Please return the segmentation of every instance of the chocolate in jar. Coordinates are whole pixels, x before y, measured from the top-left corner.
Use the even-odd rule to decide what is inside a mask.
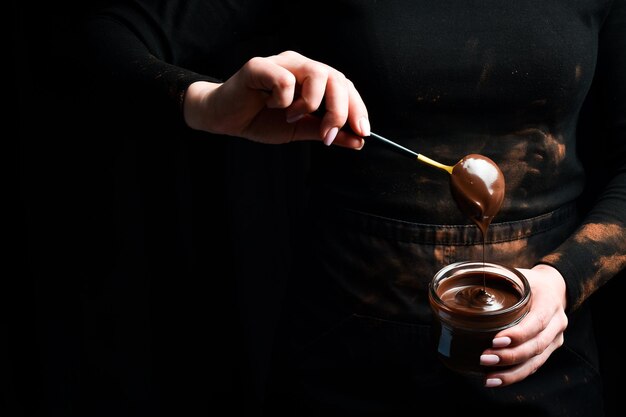
[[[449,265],[438,272],[432,281],[429,290],[429,301],[435,317],[433,329],[438,356],[447,367],[462,374],[483,377],[489,368],[480,365],[480,356],[485,349],[489,348],[495,335],[502,330],[517,324],[527,313],[530,307],[530,288],[527,280],[519,271],[500,265],[475,261],[468,261]]]

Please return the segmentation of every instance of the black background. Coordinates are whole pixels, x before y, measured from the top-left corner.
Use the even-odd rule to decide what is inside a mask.
[[[103,101],[99,85],[82,70],[80,40],[73,25],[87,8],[70,5],[12,1],[9,94],[4,96],[9,109],[2,141],[9,145],[10,189],[15,196],[4,200],[11,214],[4,219],[10,230],[2,299],[6,309],[2,343],[3,416],[105,416],[210,415],[226,407],[232,416],[240,413],[257,414],[264,373],[286,272],[277,264],[288,252],[289,227],[274,207],[292,208],[300,203],[297,188],[302,178],[282,174],[296,165],[289,150],[268,149],[254,144],[197,141],[151,123],[159,117],[131,107],[112,108],[113,104]],[[623,328],[622,306],[625,287],[623,273],[593,297],[610,417],[623,410],[618,395],[624,368],[617,337]]]

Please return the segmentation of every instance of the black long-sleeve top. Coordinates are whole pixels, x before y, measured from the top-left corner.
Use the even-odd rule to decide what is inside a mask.
[[[507,184],[504,206],[494,221],[501,222],[537,216],[579,199],[585,190],[600,187],[579,229],[552,253],[540,261],[555,266],[567,281],[569,310],[573,310],[606,281],[626,266],[626,0],[532,0],[516,2],[449,0],[430,2],[419,0],[359,1],[355,0],[285,1],[146,0],[129,2],[97,12],[87,23],[90,52],[101,74],[119,88],[121,100],[130,96],[139,103],[171,108],[171,114],[182,122],[182,102],[186,87],[196,80],[224,81],[252,56],[268,55],[291,49],[335,67],[353,81],[368,107],[372,130],[450,166],[469,153],[481,153],[493,159],[502,168]],[[384,216],[431,224],[461,224],[467,222],[449,195],[447,174],[399,157],[368,143],[360,152],[335,147],[313,146],[312,181],[319,194],[338,205]],[[603,175],[586,172],[585,157],[601,148]],[[592,119],[583,135],[579,134],[582,120]],[[608,178],[596,186],[587,179]]]

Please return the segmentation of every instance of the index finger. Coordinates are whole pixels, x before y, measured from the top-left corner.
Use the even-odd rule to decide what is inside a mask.
[[[321,115],[322,121],[320,128],[320,136],[325,139],[333,128],[340,129],[348,122],[353,132],[361,136],[369,136],[369,121],[366,107],[360,95],[352,82],[336,69],[292,51],[287,51],[269,58],[293,73],[298,84],[302,85],[301,98],[297,98],[289,111],[290,119],[300,119],[305,109],[310,112],[315,110],[323,100],[325,113]]]

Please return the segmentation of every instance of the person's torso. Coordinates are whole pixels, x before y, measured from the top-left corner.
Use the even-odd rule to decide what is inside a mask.
[[[337,68],[355,83],[367,106],[373,131],[440,162],[452,165],[469,153],[480,153],[493,159],[502,169],[507,183],[504,205],[494,222],[531,217],[554,209],[576,198],[583,188],[584,177],[575,146],[577,117],[592,80],[595,68],[598,32],[608,4],[600,1],[527,1],[518,3],[449,1],[385,1],[327,0],[310,7],[308,3],[297,9],[297,27],[300,35],[307,34],[298,46],[303,54]],[[376,214],[425,223],[444,224],[468,223],[451,198],[448,173],[396,155],[367,139],[364,149],[358,152],[335,147],[314,146],[313,183],[321,194],[334,203]]]

